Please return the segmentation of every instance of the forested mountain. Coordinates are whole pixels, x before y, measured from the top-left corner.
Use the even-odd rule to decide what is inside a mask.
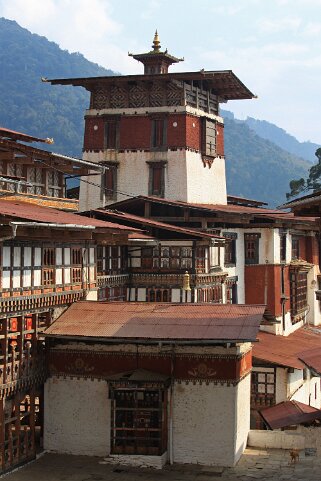
[[[0,18],[0,87],[2,94],[0,98],[0,125],[16,130],[42,137],[53,137],[56,143],[49,148],[55,151],[80,157],[83,138],[83,122],[84,112],[89,103],[89,95],[84,89],[64,86],[53,86],[41,82],[41,77],[56,78],[113,75],[113,72],[88,61],[79,53],[70,53],[61,49],[58,45],[19,26],[16,22]],[[229,193],[263,200],[275,205],[284,201],[290,180],[306,176],[311,164],[281,149],[274,144],[258,136],[244,122],[233,119],[233,115],[227,113],[225,138],[226,148],[228,189]]]
[[[256,135],[244,122],[237,122],[231,118],[225,117],[225,144],[227,187],[228,192],[231,194],[262,200],[269,203],[270,206],[276,206],[286,201],[285,195],[289,190],[289,181],[291,180],[295,171],[295,178],[306,177],[311,163],[285,151],[273,143]]]
[[[50,78],[109,75],[113,74],[112,70],[107,70],[85,59],[83,55],[62,50],[58,45],[21,27],[14,21],[0,18],[0,88],[2,93],[0,97],[0,125],[16,130],[42,137],[54,137],[55,143],[51,148],[57,152],[80,156],[83,138],[83,123],[84,111],[88,106],[89,97],[88,92],[81,88],[54,86],[41,82],[41,76]]]
[[[259,120],[249,117],[244,122],[252,130],[262,138],[269,140],[285,150],[311,162],[316,163],[315,151],[321,146],[309,141],[304,142],[300,142],[293,136],[289,134],[283,129],[271,123],[264,120]]]

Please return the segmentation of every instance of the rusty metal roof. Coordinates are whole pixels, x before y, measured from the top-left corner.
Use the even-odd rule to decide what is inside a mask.
[[[293,223],[298,222],[302,222],[310,224],[314,224],[317,218],[308,216],[296,216],[291,212],[285,212],[281,210],[273,209],[269,209],[264,207],[235,204],[212,204],[190,203],[166,199],[161,199],[157,197],[149,196],[137,196],[137,197],[121,201],[108,206],[111,208],[120,209],[138,202],[146,201],[178,207],[199,210],[206,212],[211,212],[227,214],[237,214],[269,219],[279,220]]]
[[[189,341],[236,342],[255,341],[261,320],[266,307],[261,305],[199,304],[142,303],[126,302],[105,302],[83,301],[72,305],[46,331],[46,336],[78,338],[102,338],[110,340],[121,339],[158,341],[163,340]]]
[[[67,212],[24,202],[12,201],[4,200],[0,199],[0,217],[16,218],[31,221],[47,223],[68,224],[72,224],[82,226],[91,226],[94,228],[102,228],[113,229],[113,230],[126,232],[136,231],[136,229],[113,223],[90,218]]]
[[[20,140],[26,142],[41,142],[48,143],[48,141],[49,140],[40,138],[26,134],[16,131],[2,127],[0,127],[0,137],[3,137],[15,140]]]
[[[299,354],[299,356],[300,360],[304,362],[308,367],[312,369],[321,376],[321,347],[318,347],[318,348],[307,351]]]
[[[259,412],[263,419],[270,429],[279,429],[293,425],[310,423],[321,418],[321,410],[315,408],[297,401],[285,401],[274,406],[263,409]]]
[[[132,222],[138,224],[167,230],[177,232],[188,235],[191,235],[195,237],[224,239],[224,237],[204,232],[194,229],[177,226],[158,221],[152,219],[131,214],[106,208],[93,211],[105,216],[115,218],[116,220],[120,220]]]
[[[297,369],[303,369],[306,365],[301,361],[311,349],[321,349],[321,335],[308,328],[303,327],[288,336],[273,335],[262,331],[258,333],[258,341],[253,348],[253,357],[256,359],[265,361],[274,364],[287,367],[291,367]]]

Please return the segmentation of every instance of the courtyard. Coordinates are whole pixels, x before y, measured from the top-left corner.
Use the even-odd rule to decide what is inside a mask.
[[[143,468],[135,468],[119,465],[112,465],[103,459],[94,457],[64,455],[44,453],[35,461],[1,477],[8,481],[155,481],[159,480],[174,481],[208,481],[221,478],[226,481],[251,481],[258,479],[265,481],[304,481],[320,481],[321,458],[312,453],[301,451],[299,461],[295,464],[290,462],[289,451],[274,449],[265,450],[248,448],[243,455],[236,467],[223,469],[193,465],[181,465],[167,466],[162,470],[155,470]]]

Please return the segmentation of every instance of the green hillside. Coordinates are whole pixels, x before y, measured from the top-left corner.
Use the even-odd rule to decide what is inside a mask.
[[[55,151],[71,155],[80,156],[83,142],[83,122],[84,112],[89,104],[88,94],[84,89],[62,86],[53,86],[41,82],[41,77],[56,78],[113,75],[112,70],[107,70],[85,59],[83,55],[62,50],[58,45],[21,27],[15,22],[0,18],[0,87],[2,94],[0,98],[0,125],[16,130],[42,137],[53,137],[56,143],[49,148]],[[268,201],[272,206],[284,201],[290,180],[305,177],[311,164],[283,150],[267,140],[261,138],[243,122],[234,120],[231,114],[226,120],[226,132],[225,137],[227,165],[228,193]]]
[[[41,82],[41,77],[68,77],[110,75],[114,73],[88,61],[80,53],[70,53],[60,49],[58,45],[19,26],[16,22],[0,18],[0,86],[2,94],[0,98],[0,125],[16,130],[42,137],[53,137],[56,143],[50,148],[58,152],[77,156],[81,155],[83,136],[83,123],[84,111],[88,106],[88,93],[83,89],[76,89],[72,87],[53,87]]]
[[[229,118],[225,118],[225,143],[227,186],[228,192],[232,194],[262,200],[269,203],[273,207],[286,201],[285,193],[289,191],[289,181],[292,180],[294,171],[296,173],[294,178],[306,177],[311,163],[285,151],[273,143],[256,135],[245,123],[236,121]]]

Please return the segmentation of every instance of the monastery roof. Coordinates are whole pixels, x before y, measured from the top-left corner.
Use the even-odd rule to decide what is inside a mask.
[[[0,125],[0,137],[7,138],[5,139],[19,140],[25,142],[36,142],[51,143],[51,139],[46,138],[46,139],[41,138],[33,136],[16,131],[2,127]]]
[[[309,423],[321,418],[321,410],[297,401],[286,401],[261,410],[260,413],[263,419],[270,429],[279,429],[293,425]]]
[[[225,238],[220,236],[203,232],[189,228],[178,226],[157,221],[156,220],[127,213],[106,208],[106,209],[100,208],[102,209],[96,209],[94,212],[114,218],[120,221],[127,221],[143,225],[167,230],[184,234],[193,236],[194,237],[207,238],[209,239],[214,238],[223,240]]]
[[[312,204],[319,203],[321,202],[321,190],[314,192],[290,201],[278,207],[281,209],[284,209],[291,208],[299,206],[304,206],[308,204]]]
[[[288,336],[273,335],[266,332],[259,332],[258,336],[258,341],[253,348],[253,358],[277,365],[299,369],[303,369],[309,362],[320,368],[320,363],[317,357],[321,358],[321,331],[318,333],[310,328],[303,327]],[[313,350],[313,355],[309,357],[310,350]]]
[[[312,369],[321,376],[321,348],[317,348],[305,352],[300,354],[300,358],[304,363],[306,365],[310,368]],[[321,331],[319,335],[321,336]]]
[[[103,340],[102,338],[109,341],[122,340],[134,342],[141,340],[148,340],[152,342],[158,342],[162,340],[179,342],[198,341],[202,343],[251,342],[256,340],[257,333],[265,311],[265,306],[261,305],[201,304],[184,304],[135,302],[105,302],[83,301],[72,304],[46,331],[45,336]]]
[[[177,201],[168,199],[161,199],[157,197],[149,196],[138,196],[136,197],[115,203],[110,206],[112,208],[121,209],[127,206],[133,205],[136,202],[143,202],[147,201],[160,204],[170,205],[176,207],[187,208],[195,210],[200,210],[204,212],[220,213],[230,215],[236,214],[248,216],[257,217],[264,219],[278,220],[283,222],[314,224],[317,218],[308,216],[307,217],[301,216],[296,216],[291,212],[285,212],[281,210],[273,209],[269,209],[262,207],[256,207],[247,205],[235,204],[215,204],[193,203],[189,203],[181,201]]]
[[[88,226],[94,228],[103,228],[118,231],[128,232],[137,231],[137,229],[110,222],[84,217],[76,214],[28,203],[26,202],[2,200],[0,198],[0,217],[5,217],[17,219],[40,223],[53,223],[63,225]]]
[[[117,76],[91,77],[56,79],[46,79],[42,80],[52,84],[80,86],[84,87],[90,91],[94,89],[97,84],[106,86],[118,83],[123,83],[136,81],[149,83],[154,80],[158,82],[160,81],[167,82],[171,80],[184,81],[201,81],[214,91],[219,96],[224,100],[243,99],[253,99],[255,96],[240,80],[231,70],[213,71],[203,71],[174,73],[160,74],[153,74]]]

